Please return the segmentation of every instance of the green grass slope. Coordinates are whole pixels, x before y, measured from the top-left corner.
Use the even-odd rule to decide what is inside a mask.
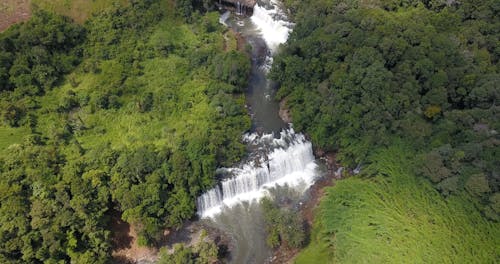
[[[90,1],[86,0],[31,0],[31,4],[36,8],[38,8],[73,18],[77,23],[82,23],[92,15],[92,14],[101,12],[103,10],[114,6],[115,5],[125,5],[129,2],[126,0],[94,0]]]
[[[414,176],[409,161],[409,157],[405,157],[406,150],[396,146],[380,152],[376,155],[377,162],[365,170],[377,169],[379,173],[376,177],[366,179],[358,177],[353,177],[337,182],[336,186],[329,188],[317,211],[310,245],[304,249],[296,259],[297,264],[308,263],[498,263],[500,254],[500,224],[485,220],[471,202],[460,196],[453,196],[445,199],[435,190],[427,180]]]

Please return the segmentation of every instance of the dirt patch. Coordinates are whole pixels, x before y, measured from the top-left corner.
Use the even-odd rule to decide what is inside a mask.
[[[292,120],[290,111],[287,105],[287,98],[284,99],[279,102],[279,115],[282,120],[286,123],[292,123]]]
[[[112,250],[113,263],[135,264],[136,263],[148,263],[156,261],[158,258],[158,251],[156,248],[142,247],[137,244],[137,233],[134,227],[121,219],[121,215],[118,211],[113,211],[111,217],[112,244],[113,252]]]
[[[247,46],[247,42],[246,40],[242,34],[238,32],[234,32],[237,42],[237,50],[243,52],[248,53]]]
[[[173,253],[173,248],[176,243],[182,243],[188,246],[196,246],[201,240],[203,230],[206,230],[208,235],[204,241],[214,241],[219,248],[219,255],[223,258],[228,257],[228,247],[230,239],[220,231],[212,227],[206,225],[200,221],[186,221],[182,227],[177,230],[165,230],[161,239],[156,247],[142,247],[137,244],[137,233],[134,227],[121,219],[121,214],[117,211],[112,211],[111,216],[112,221],[110,226],[112,233],[112,263],[121,264],[142,264],[157,263],[159,256],[159,249],[165,247],[169,254]]]
[[[30,9],[31,1],[29,0],[2,0],[0,3],[0,32],[4,31],[11,25],[19,22],[28,20],[31,15],[31,7]]]

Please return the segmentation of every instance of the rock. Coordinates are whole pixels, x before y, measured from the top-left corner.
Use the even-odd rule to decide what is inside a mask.
[[[287,100],[286,98],[282,100],[281,101],[279,104],[279,115],[282,120],[287,123],[292,123],[292,120],[290,111],[287,107]]]

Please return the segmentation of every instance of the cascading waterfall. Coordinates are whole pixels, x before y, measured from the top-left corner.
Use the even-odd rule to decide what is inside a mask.
[[[276,52],[279,45],[285,43],[287,39],[293,28],[294,24],[288,21],[286,14],[281,7],[281,4],[276,1],[272,0],[267,4],[261,3],[257,3],[254,7],[253,13],[251,20],[256,26],[259,30],[262,37],[265,40],[268,47],[272,54]]]
[[[253,156],[239,167],[235,168],[226,168],[219,170],[233,176],[232,177],[222,181],[219,185],[199,197],[197,201],[198,214],[202,217],[210,217],[220,212],[225,206],[229,206],[245,201],[252,201],[260,198],[266,194],[268,188],[278,185],[287,185],[293,187],[307,187],[314,182],[316,165],[311,144],[303,135],[294,133],[293,129],[289,129],[281,132],[280,137],[276,138],[271,134],[266,134],[259,136],[256,134],[245,135],[244,140],[246,143],[256,148]]]
[[[311,143],[301,134],[297,134],[290,128],[282,131],[277,138],[273,133],[259,135],[255,133],[244,135],[244,141],[252,150],[247,161],[234,168],[222,168],[217,171],[224,175],[224,179],[214,188],[201,195],[197,200],[198,215],[203,218],[216,216],[226,207],[231,207],[244,201],[256,201],[267,193],[268,189],[278,185],[286,185],[304,190],[313,183],[316,175],[316,165]],[[256,66],[266,70],[270,68],[272,61],[272,55],[276,52],[279,45],[285,43],[293,27],[293,23],[289,22],[279,3],[274,0],[268,2],[261,2],[254,6],[253,15],[250,19],[256,31],[257,37],[263,39],[268,50],[267,57],[264,63]],[[220,22],[226,25],[229,15],[226,11],[221,17]],[[241,14],[242,10],[240,2],[236,2],[236,13]],[[245,26],[238,20],[235,24],[239,26]]]
[[[232,168],[220,168],[217,172],[222,180],[212,189],[201,195],[197,200],[198,216],[205,218],[203,222],[220,230],[229,236],[232,242],[229,246],[231,256],[230,263],[266,263],[270,261],[272,251],[264,242],[267,236],[262,209],[259,204],[253,202],[270,193],[278,199],[284,199],[298,205],[304,193],[322,173],[322,169],[317,167],[313,154],[311,143],[301,133],[296,133],[283,122],[278,115],[279,105],[273,98],[275,85],[265,76],[272,65],[272,56],[278,52],[280,44],[285,43],[294,25],[289,21],[278,0],[257,0],[258,4],[254,6],[252,17],[234,15],[227,12],[221,15],[220,22],[242,35],[251,47],[252,69],[246,96],[246,102],[252,118],[253,129],[261,132],[245,134],[243,138],[249,149],[248,158],[240,164]],[[236,13],[246,12],[246,8],[238,9],[235,2]],[[273,188],[286,185],[291,188]]]

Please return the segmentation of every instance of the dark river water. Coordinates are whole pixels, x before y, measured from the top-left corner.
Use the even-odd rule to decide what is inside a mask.
[[[256,4],[252,18],[227,13],[221,16],[221,22],[243,36],[252,48],[252,70],[246,96],[248,109],[252,117],[252,130],[242,138],[248,144],[249,154],[246,160],[232,168],[221,168],[218,173],[224,173],[226,179],[213,189],[200,196],[197,201],[198,213],[204,223],[222,231],[228,235],[231,241],[230,249],[230,263],[265,263],[270,261],[272,251],[266,244],[266,233],[262,213],[258,202],[259,198],[271,194],[278,199],[284,198],[298,204],[304,197],[305,190],[314,183],[320,173],[313,155],[311,143],[300,133],[295,133],[290,125],[282,121],[279,116],[279,104],[274,99],[277,86],[266,77],[272,62],[272,57],[278,50],[279,44],[285,42],[293,26],[287,19],[278,2],[270,0]]]

